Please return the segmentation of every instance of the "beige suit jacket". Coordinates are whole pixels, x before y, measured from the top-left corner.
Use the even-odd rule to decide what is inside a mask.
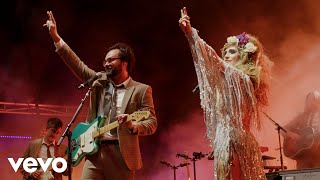
[[[22,158],[29,158],[27,157],[38,158],[39,156],[39,154],[42,143],[43,138],[41,138],[29,142],[29,143],[24,153]],[[55,157],[65,157],[66,146],[62,145],[58,146],[60,147],[55,146]],[[29,173],[25,171],[24,171],[22,167],[20,167],[19,170],[21,174],[22,174],[24,179],[28,179],[29,177]],[[62,175],[61,173],[57,173],[53,172],[52,174],[53,174],[55,180],[62,180]],[[67,171],[62,174],[66,175],[67,175]]]
[[[130,114],[138,110],[149,110],[151,114],[149,118],[144,120],[137,123],[138,133],[137,135],[132,135],[128,129],[120,126],[117,131],[119,140],[120,150],[123,158],[127,166],[131,170],[137,170],[142,167],[142,163],[139,144],[139,135],[149,135],[153,134],[156,130],[157,126],[157,122],[154,107],[151,87],[145,84],[140,83],[133,80],[130,80],[126,88],[126,91],[124,96],[121,110],[121,114],[125,113]],[[63,60],[72,71],[80,80],[85,81],[94,76],[96,72],[85,65],[75,53],[71,49],[66,43],[57,52]],[[91,122],[97,117],[104,114],[103,109],[104,87],[108,81],[107,80],[106,74],[103,74],[101,78],[93,82],[92,89],[90,96],[90,102],[89,109],[87,117],[86,122]]]

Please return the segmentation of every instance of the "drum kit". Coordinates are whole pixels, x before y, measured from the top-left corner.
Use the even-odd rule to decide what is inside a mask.
[[[280,166],[272,166],[268,165],[269,160],[274,160],[277,158],[270,156],[266,155],[262,155],[262,158],[265,170],[268,170],[269,173],[274,172],[275,172],[287,169],[287,167],[283,165],[283,161],[282,150],[280,135],[280,131],[284,131],[286,133],[287,131],[269,116],[264,112],[263,112],[266,116],[276,127],[276,129],[278,133],[279,147],[278,149],[280,153]],[[204,154],[201,152],[193,152],[193,157],[189,157],[188,155],[184,154],[177,154],[176,157],[181,158],[179,157],[186,159],[184,160],[189,160],[193,162],[194,180],[196,180],[196,161],[197,161],[205,157],[208,157],[208,160],[213,160],[213,152],[209,152],[208,154]],[[172,168],[174,171],[174,180],[176,180],[176,170],[181,167],[185,167],[191,164],[188,162],[182,163],[178,165],[171,165],[170,163],[163,161],[159,162],[165,165],[168,167]],[[266,152],[268,151],[268,147],[261,147],[261,153]],[[186,179],[190,180],[190,177]]]
[[[192,161],[193,165],[193,170],[194,178],[192,179],[196,180],[196,161],[200,160],[206,157],[209,160],[214,160],[212,151],[207,154],[203,154],[202,152],[194,152],[193,151],[192,156],[188,156],[188,155],[184,153],[180,153],[176,154],[176,157],[185,159],[184,163],[181,163],[177,165],[173,165],[165,161],[161,161],[160,163],[164,165],[165,165],[173,170],[173,174],[174,180],[176,180],[176,170],[182,167],[187,167],[191,164],[188,162]],[[264,169],[268,171],[268,173],[275,172],[282,170],[282,166],[267,165],[269,161],[277,159],[275,157],[266,155],[262,155],[262,160],[264,165]],[[268,151],[268,147],[261,146],[261,152],[263,153]],[[287,167],[283,165],[283,169],[287,169]]]
[[[274,160],[277,158],[270,156],[266,155],[262,155],[262,157],[264,168],[266,171],[267,169],[269,173],[271,172],[275,172],[283,169],[282,168],[281,166],[274,166],[268,165],[268,162],[272,160]],[[262,152],[266,152],[262,150],[263,149],[269,149],[266,147],[261,147],[261,148]],[[287,169],[287,167],[285,166],[282,167],[285,169]],[[265,150],[267,151],[269,150]]]

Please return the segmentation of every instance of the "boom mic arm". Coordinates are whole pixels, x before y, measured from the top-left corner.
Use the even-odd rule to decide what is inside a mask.
[[[177,157],[181,157],[187,159],[191,159],[188,155],[180,153],[179,153],[175,156]]]

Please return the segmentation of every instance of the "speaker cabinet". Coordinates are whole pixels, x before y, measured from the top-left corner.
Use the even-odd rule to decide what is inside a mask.
[[[314,168],[310,169],[294,170],[279,171],[279,172],[266,173],[266,176],[268,180],[320,180],[320,169],[318,168]]]

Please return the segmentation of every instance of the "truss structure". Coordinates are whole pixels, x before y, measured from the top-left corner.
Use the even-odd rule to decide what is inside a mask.
[[[60,116],[60,117],[64,116],[69,117],[73,116],[76,111],[78,107],[74,106],[63,106],[59,105],[41,104],[22,103],[8,102],[0,102],[0,113],[6,114],[25,115],[29,115],[50,116]],[[88,108],[84,107],[83,108],[79,114],[78,117],[85,117],[86,115],[87,109]]]

